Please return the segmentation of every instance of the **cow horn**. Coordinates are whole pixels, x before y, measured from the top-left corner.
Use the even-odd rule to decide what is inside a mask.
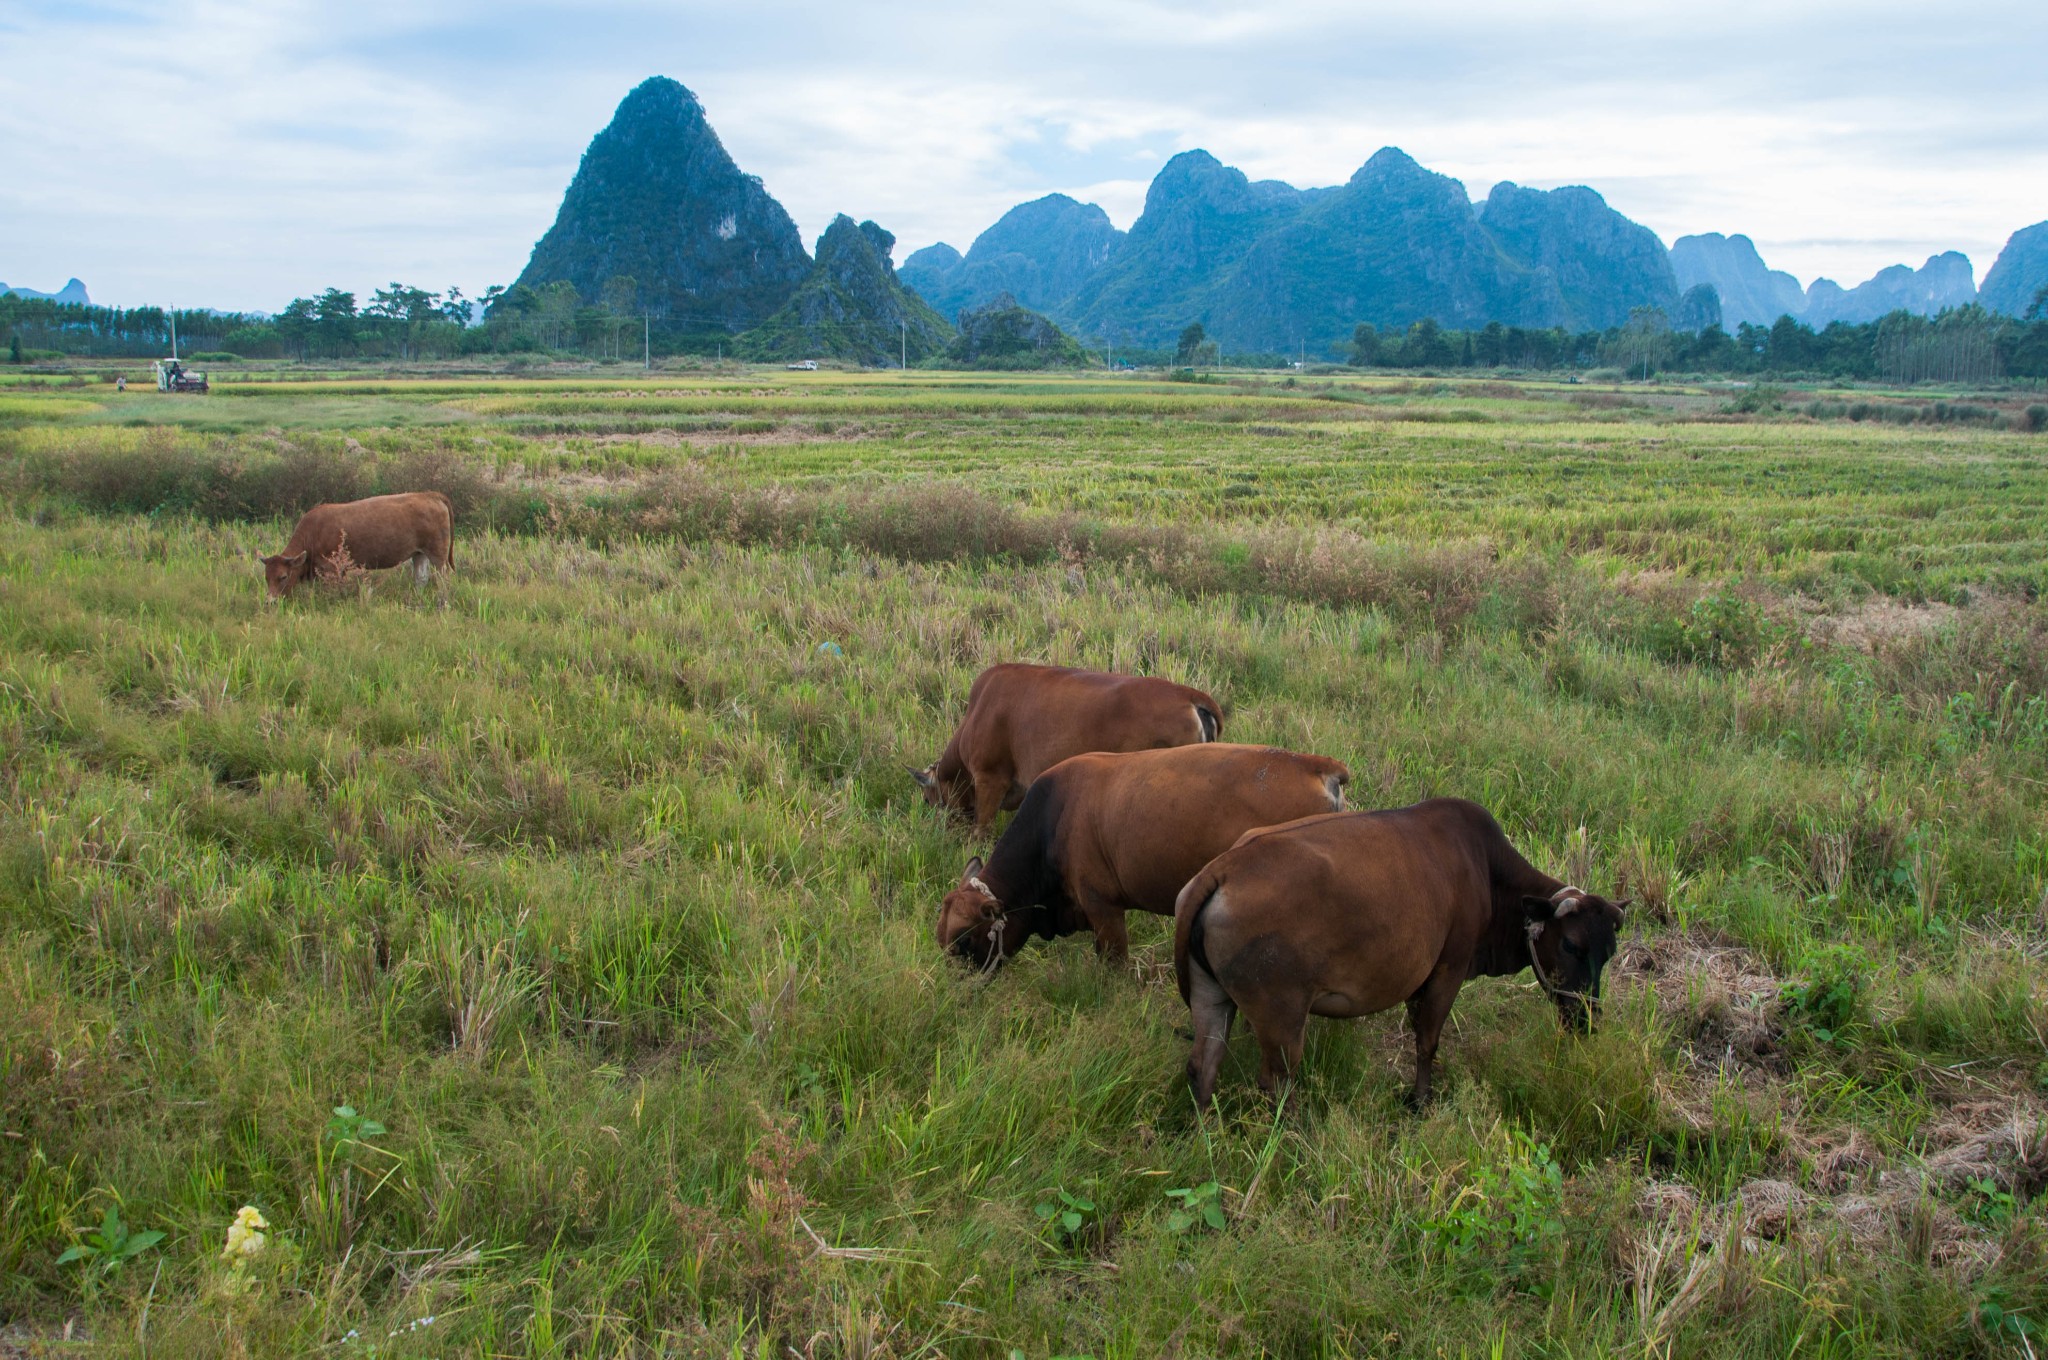
[[[911,776],[921,787],[930,788],[934,786],[936,782],[935,778],[928,769],[923,769],[905,766]]]

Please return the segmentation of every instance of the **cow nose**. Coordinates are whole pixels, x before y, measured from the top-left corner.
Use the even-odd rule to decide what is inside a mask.
[[[1560,1022],[1568,1030],[1581,1035],[1590,1033],[1599,1016],[1600,1002],[1597,996],[1581,994],[1558,997],[1558,1007]]]

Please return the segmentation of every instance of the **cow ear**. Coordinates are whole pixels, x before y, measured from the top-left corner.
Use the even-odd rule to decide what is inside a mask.
[[[1549,897],[1530,895],[1525,895],[1522,900],[1525,919],[1532,922],[1552,920],[1556,912],[1556,903]]]
[[[921,769],[905,766],[906,769],[916,783],[920,786],[927,789],[934,787],[936,782],[935,778],[929,769]]]
[[[984,864],[983,860],[979,855],[970,860],[963,873],[960,880],[961,886],[966,886],[970,880],[979,877],[983,870]]]
[[[300,553],[284,560],[293,568],[297,569],[305,565],[309,555],[309,551],[301,551]]]

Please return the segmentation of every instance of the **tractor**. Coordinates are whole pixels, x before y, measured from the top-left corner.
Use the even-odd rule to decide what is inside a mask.
[[[209,391],[207,374],[187,371],[177,358],[154,361],[157,391],[171,393],[205,393]]]

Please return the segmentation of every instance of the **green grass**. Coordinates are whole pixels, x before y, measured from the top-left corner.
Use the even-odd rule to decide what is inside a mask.
[[[913,394],[831,374],[792,397],[617,397],[658,441],[532,428],[564,384],[364,383],[265,393],[261,426],[126,430],[54,406],[0,439],[0,990],[0,1323],[54,1339],[72,1318],[98,1354],[431,1355],[2012,1355],[2048,1307],[2041,1204],[2048,859],[2039,438],[1683,418],[1671,408],[1590,421],[1541,390],[1443,397],[1425,385],[1286,422],[1271,390],[1126,388],[1100,378],[988,384],[917,374]],[[1257,1097],[1249,1038],[1237,1036],[1216,1115],[1191,1110],[1166,923],[1136,921],[1133,971],[1109,972],[1079,940],[1032,950],[986,985],[937,956],[932,917],[972,846],[927,811],[901,768],[936,753],[980,666],[1015,657],[1174,674],[1223,697],[1232,736],[1339,755],[1362,805],[1456,793],[1486,801],[1538,863],[1640,897],[1635,949],[1597,1036],[1565,1038],[1527,978],[1468,987],[1445,1042],[1444,1100],[1420,1120],[1399,1107],[1410,1057],[1394,1016],[1312,1028],[1306,1078],[1280,1113]],[[389,578],[264,606],[249,551],[273,551],[314,486],[386,487],[449,484],[466,510],[455,575],[426,589]],[[163,1241],[109,1272],[56,1263],[108,1210]],[[217,1259],[240,1205],[268,1218],[272,1243],[241,1270]],[[1215,1181],[1227,1227],[1172,1226],[1181,1191]],[[1803,1009],[1779,986],[1837,978],[1854,994]],[[1091,1207],[1071,1234],[1034,1212],[1064,1192]],[[1499,404],[1485,422],[1419,420],[1442,402]],[[460,431],[413,428],[393,410],[470,412]],[[1756,1216],[1781,1184],[1808,1198],[1788,1223]],[[774,370],[735,386],[796,389]]]

